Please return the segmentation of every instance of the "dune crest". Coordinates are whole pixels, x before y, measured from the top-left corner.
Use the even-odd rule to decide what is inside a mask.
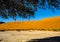
[[[27,21],[23,22],[25,21],[21,22],[10,22],[2,24],[0,24],[0,30],[5,29],[3,30],[8,29],[41,29],[46,28],[44,29],[56,28],[60,28],[60,17],[51,17],[53,18],[48,18],[40,20],[32,21]]]

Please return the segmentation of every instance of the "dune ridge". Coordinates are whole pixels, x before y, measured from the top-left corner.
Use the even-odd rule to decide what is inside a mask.
[[[60,29],[60,16],[58,17],[47,18],[40,20],[32,21],[28,21],[16,22],[9,22],[2,24],[0,24],[0,30],[5,30],[10,29],[8,30],[17,29],[22,29],[20,30],[25,29],[23,30],[30,29],[28,30],[32,29],[37,30],[44,29],[48,30],[46,29],[58,28]]]

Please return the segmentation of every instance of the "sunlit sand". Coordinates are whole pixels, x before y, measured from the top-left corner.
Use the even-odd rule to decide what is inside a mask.
[[[0,32],[0,40],[3,40],[0,42],[25,42],[31,39],[35,39],[39,38],[40,39],[49,37],[60,36],[60,31],[3,31],[5,32]]]
[[[55,30],[59,31],[60,29],[60,17],[53,17],[51,18],[47,18],[42,20],[30,21],[17,22],[11,22],[0,24],[0,30],[14,30],[18,29],[23,30],[21,29],[28,30]]]

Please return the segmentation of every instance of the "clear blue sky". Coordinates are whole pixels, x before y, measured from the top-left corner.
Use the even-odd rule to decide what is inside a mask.
[[[37,10],[35,13],[35,18],[31,18],[30,20],[40,20],[46,18],[57,16],[60,16],[60,10],[55,10],[55,12],[52,11],[47,9],[48,10],[38,9]],[[8,19],[2,19],[0,16],[0,21],[9,22],[14,21],[14,20],[10,18]],[[28,20],[30,19],[24,19],[17,17],[17,21],[21,21]]]

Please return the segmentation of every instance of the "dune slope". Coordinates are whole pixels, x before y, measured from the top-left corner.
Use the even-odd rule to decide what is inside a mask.
[[[54,17],[50,18],[46,18],[41,20],[32,21],[28,21],[16,22],[10,22],[2,24],[0,24],[0,30],[5,30],[10,29],[8,30],[18,29],[22,29],[20,30],[25,29],[23,30],[30,29],[38,29],[36,30],[41,29],[49,29],[56,28],[60,28],[60,17]]]

